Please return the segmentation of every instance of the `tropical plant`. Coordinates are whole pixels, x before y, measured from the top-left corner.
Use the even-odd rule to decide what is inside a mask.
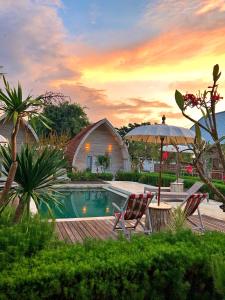
[[[11,163],[8,174],[7,180],[1,195],[0,202],[0,207],[4,206],[7,201],[8,194],[12,185],[15,175],[18,163],[16,159],[17,147],[17,143],[16,143],[18,131],[19,131],[20,125],[24,120],[25,117],[29,122],[34,125],[37,120],[41,122],[47,127],[47,118],[40,114],[40,109],[43,105],[43,100],[41,96],[34,98],[30,95],[24,98],[23,97],[22,86],[18,83],[17,89],[11,87],[3,75],[4,91],[0,88],[0,111],[4,112],[5,121],[13,121],[13,128],[11,136],[11,144],[12,158]]]
[[[30,203],[32,199],[39,210],[40,203],[44,203],[50,211],[49,203],[54,202],[59,205],[58,195],[54,190],[53,185],[60,182],[57,178],[65,174],[65,171],[66,163],[63,157],[63,152],[59,150],[50,147],[40,148],[39,149],[33,146],[23,145],[20,152],[17,155],[18,166],[16,172],[14,181],[19,185],[10,190],[8,201],[12,201],[17,198],[20,200],[15,212],[14,222],[18,222],[26,211],[27,216],[30,212]],[[2,162],[4,169],[4,174],[7,176],[10,171],[10,167],[12,163],[12,153],[10,147],[1,147],[1,154],[3,158]]]
[[[183,115],[184,116],[195,124],[195,128],[196,134],[195,142],[192,149],[194,153],[193,166],[196,167],[198,173],[201,179],[217,196],[219,201],[223,202],[222,208],[225,212],[225,195],[221,193],[215,185],[211,181],[208,177],[208,173],[204,168],[203,160],[207,152],[214,148],[217,152],[222,166],[225,172],[225,156],[222,147],[221,143],[225,136],[219,137],[217,128],[216,115],[216,105],[222,98],[218,92],[218,81],[221,75],[218,64],[216,64],[213,69],[213,81],[212,85],[207,88],[209,89],[200,94],[200,92],[196,95],[188,93],[185,95],[181,95],[183,94],[176,89],[175,96],[175,100]],[[211,137],[213,141],[213,145],[207,145],[201,138],[201,129],[206,131]],[[193,109],[196,108],[201,111],[204,121],[205,122],[201,122],[193,118]],[[192,110],[188,113],[188,109]]]
[[[104,172],[107,170],[110,165],[110,157],[107,152],[105,155],[99,155],[97,156],[96,165],[102,168]]]

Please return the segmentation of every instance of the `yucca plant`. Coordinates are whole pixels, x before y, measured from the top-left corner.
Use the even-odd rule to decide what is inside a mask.
[[[14,223],[18,222],[25,213],[29,216],[30,210],[30,204],[32,198],[39,210],[40,203],[44,203],[50,211],[50,203],[55,202],[59,205],[57,194],[54,190],[53,185],[63,181],[56,180],[58,179],[56,178],[65,174],[66,161],[64,159],[62,151],[49,147],[39,149],[34,146],[23,145],[20,152],[17,155],[18,166],[16,171],[14,180],[17,184],[16,188],[11,189],[9,194],[8,201],[18,198],[20,200],[16,210],[14,218]],[[7,176],[9,174],[12,161],[12,156],[10,147],[1,147],[2,162],[4,169],[3,173]]]
[[[171,212],[170,221],[168,225],[168,229],[175,233],[186,228],[187,228],[186,216],[185,213],[180,206],[176,206],[178,207],[173,208]]]
[[[20,125],[25,117],[32,125],[37,120],[41,122],[46,126],[48,126],[48,120],[40,113],[40,109],[44,104],[43,96],[42,95],[36,98],[34,98],[31,96],[24,97],[23,94],[21,85],[18,83],[18,88],[11,88],[7,80],[3,77],[4,91],[0,88],[0,111],[3,112],[5,121],[13,121],[13,128],[11,136],[11,143],[12,159],[11,164],[5,186],[2,192],[0,200],[0,208],[5,206],[9,192],[13,182],[17,167],[16,152],[17,154],[16,140]]]

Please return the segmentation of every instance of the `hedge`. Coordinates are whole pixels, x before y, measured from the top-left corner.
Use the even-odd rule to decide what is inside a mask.
[[[164,233],[147,236],[135,236],[129,241],[123,239],[116,241],[89,241],[84,244],[68,245],[59,246],[54,249],[44,249],[31,258],[22,258],[0,273],[0,299],[118,299],[165,299],[172,300],[193,299],[215,300],[223,299],[216,290],[210,260],[216,252],[218,258],[224,261],[225,251],[225,235],[221,233],[207,233],[203,235],[195,235],[188,231],[184,231],[176,234]]]
[[[127,181],[134,181],[138,182],[155,186],[158,186],[158,182],[159,174],[157,173],[148,173],[128,172],[118,172],[116,175],[116,180]],[[170,183],[175,181],[176,179],[176,175],[168,174],[162,174],[162,186],[170,186]],[[187,176],[183,176],[184,182],[184,187],[187,189],[191,187],[195,182],[201,180],[197,177]],[[219,189],[221,193],[225,194],[225,185],[222,181],[216,180],[214,180],[214,185]],[[213,192],[208,188],[209,187],[205,185],[199,190],[203,192],[209,193],[209,196],[212,200],[214,197]]]
[[[79,171],[75,172],[68,172],[68,177],[73,181],[89,181],[104,180],[111,181],[113,178],[113,174],[111,173],[93,173],[89,171]]]

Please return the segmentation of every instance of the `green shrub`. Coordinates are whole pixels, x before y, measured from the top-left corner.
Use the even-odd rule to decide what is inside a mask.
[[[212,254],[217,253],[219,258],[225,256],[225,235],[220,233],[208,233],[204,235],[195,235],[188,231],[184,231],[176,234],[165,233],[157,234],[147,237],[142,235],[133,237],[130,242],[122,239],[117,241],[90,241],[82,245],[64,245],[55,249],[49,249],[43,250],[34,257],[24,259],[13,264],[11,270],[3,270],[0,275],[0,299],[113,299],[162,299],[175,300],[190,299],[195,300],[199,299],[210,300],[222,299],[215,289],[210,261]]]
[[[118,172],[116,175],[116,180],[127,181],[131,181],[138,182],[155,186],[158,186],[159,173],[148,173],[126,172]],[[167,173],[163,173],[162,176],[162,186],[170,186],[170,183],[175,181],[176,179],[176,175],[169,174]],[[184,182],[184,188],[187,189],[191,187],[196,181],[200,181],[200,178],[191,176],[183,176]],[[219,189],[221,193],[225,194],[225,185],[222,181],[218,180],[214,180],[213,183],[214,181],[215,186]],[[208,193],[210,199],[214,199],[214,195],[212,191],[205,185],[199,190],[202,192]]]
[[[107,180],[109,181],[113,179],[113,174],[109,173],[93,173],[90,171],[89,171],[85,170],[87,171],[82,171],[70,172],[68,173],[68,177],[73,181],[92,181],[103,180]]]
[[[128,172],[120,171],[116,173],[115,180],[122,181],[132,181],[137,182],[141,176],[142,173],[136,172]]]
[[[98,175],[98,179],[109,181],[111,181],[113,178],[113,174],[111,173],[98,173],[100,174],[96,174]]]
[[[225,258],[217,255],[213,255],[211,261],[212,271],[214,282],[215,287],[219,294],[220,294],[223,296],[225,296]]]
[[[2,269],[8,266],[8,264],[17,261],[22,257],[31,256],[35,254],[42,249],[47,247],[55,240],[54,231],[54,222],[50,223],[46,220],[41,219],[37,216],[27,219],[23,219],[19,224],[13,224],[12,221],[13,213],[8,209],[1,215],[0,224],[0,264]]]

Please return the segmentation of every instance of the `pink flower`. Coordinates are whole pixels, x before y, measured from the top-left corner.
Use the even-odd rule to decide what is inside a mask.
[[[199,105],[201,102],[201,98],[197,97],[193,94],[187,94],[182,97],[184,97],[184,101],[185,101],[187,105],[193,107]]]
[[[189,166],[186,166],[186,171],[188,174],[192,174],[193,170],[193,167],[191,165],[187,165]]]
[[[221,99],[223,99],[223,97],[219,96],[221,95],[216,92],[214,92],[214,94],[212,96],[212,101],[216,102],[220,100]]]

